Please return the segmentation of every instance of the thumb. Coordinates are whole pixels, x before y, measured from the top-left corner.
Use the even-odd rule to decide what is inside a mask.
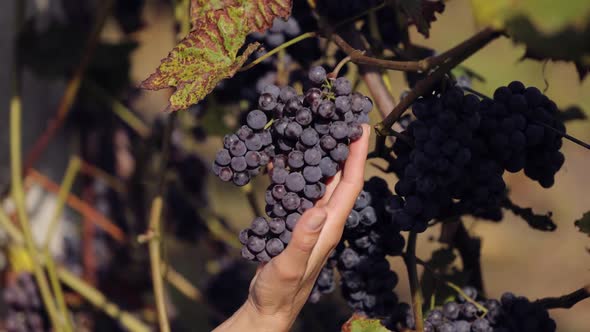
[[[282,253],[273,259],[274,263],[278,269],[283,271],[289,275],[302,277],[306,271],[309,258],[318,240],[324,225],[327,218],[327,213],[325,209],[320,207],[316,207],[307,211],[302,215],[294,229],[290,243]]]

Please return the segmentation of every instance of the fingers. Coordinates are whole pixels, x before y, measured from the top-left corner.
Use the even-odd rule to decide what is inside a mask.
[[[290,242],[284,251],[272,260],[269,264],[273,264],[281,279],[300,279],[305,274],[309,258],[319,238],[327,218],[327,211],[323,208],[315,207],[305,212],[299,220],[293,232],[292,237]]]
[[[353,207],[358,195],[362,189],[364,182],[364,171],[368,148],[370,132],[370,127],[367,125],[363,125],[363,136],[358,140],[351,144],[349,157],[346,162],[339,181],[325,207],[328,212],[329,216],[316,247],[316,251],[310,260],[310,264],[314,266],[321,266],[330,252],[339,242],[347,219],[350,212]]]
[[[331,178],[326,182],[326,190],[324,196],[319,200],[315,203],[315,206],[320,207],[322,207],[326,205],[329,201],[335,189],[340,181],[341,177],[341,171],[339,171]]]
[[[364,123],[363,128],[363,134],[361,138],[350,145],[350,154],[344,166],[341,179],[330,198],[327,206],[330,212],[332,220],[332,212],[334,219],[342,221],[342,225],[350,212],[358,195],[362,189],[364,181],[364,171],[368,150],[370,131],[370,127]]]

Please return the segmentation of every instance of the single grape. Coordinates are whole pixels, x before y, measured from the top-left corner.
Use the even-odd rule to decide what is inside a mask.
[[[284,184],[286,180],[289,175],[289,173],[286,169],[276,166],[270,171],[270,175],[272,183],[277,184]]]
[[[324,157],[320,162],[319,166],[321,170],[324,177],[331,177],[335,175],[337,173],[338,169],[338,164],[333,161],[330,157]]]
[[[301,134],[300,141],[307,146],[315,146],[319,141],[319,135],[317,131],[313,128],[309,127],[304,130]]]
[[[317,148],[310,148],[305,151],[304,156],[304,162],[308,165],[312,166],[316,166],[320,163],[322,156],[322,152]]]
[[[223,150],[219,150],[217,154],[215,159],[215,163],[221,166],[226,166],[230,164],[232,158],[228,150],[226,149],[221,149]]]
[[[313,120],[313,115],[310,109],[308,108],[302,108],[298,110],[296,114],[295,119],[301,126],[307,126],[311,124]]]
[[[296,212],[289,214],[286,218],[286,226],[288,230],[293,231],[294,227],[301,216],[301,214]]]
[[[278,235],[282,234],[286,227],[285,219],[281,218],[272,218],[268,223],[270,231],[274,234]]]
[[[338,143],[335,138],[329,135],[325,135],[321,137],[320,142],[320,147],[325,151],[329,151],[335,148]]]
[[[246,147],[245,143],[240,140],[237,141],[232,143],[232,144],[229,149],[230,154],[235,157],[244,156],[247,151],[247,147]]]
[[[269,227],[268,223],[265,218],[260,217],[256,217],[253,221],[250,227],[251,231],[255,234],[259,236],[264,236],[268,233],[269,229]]]
[[[265,249],[266,243],[265,239],[257,236],[252,235],[254,236],[250,236],[248,240],[247,247],[252,253],[258,253]]]
[[[327,76],[326,70],[323,67],[319,66],[315,66],[310,69],[309,72],[308,76],[309,80],[316,84],[322,84],[326,80]]]
[[[305,186],[305,180],[303,175],[299,172],[292,172],[287,177],[285,182],[287,189],[293,192],[299,192],[303,190]]]
[[[254,130],[259,130],[264,128],[268,120],[266,114],[263,112],[259,110],[254,110],[250,112],[249,112],[247,116],[247,122],[248,126]]]
[[[336,109],[335,105],[331,101],[325,100],[320,103],[320,104],[318,108],[318,114],[324,118],[327,119],[331,119],[332,117],[335,113]]]
[[[247,165],[245,157],[235,157],[231,159],[231,167],[234,171],[235,172],[240,172],[244,171],[247,167]]]
[[[349,153],[349,149],[347,145],[342,143],[338,143],[336,147],[332,150],[330,152],[330,156],[333,160],[337,162],[341,162],[345,161],[348,157]]]
[[[293,211],[297,209],[300,205],[301,201],[300,197],[295,193],[291,192],[288,192],[282,199],[282,204],[285,210],[289,211]]]
[[[300,151],[294,150],[289,153],[288,158],[288,165],[293,169],[295,169],[303,167],[305,163],[304,160],[304,153]]]
[[[219,171],[219,175],[218,175],[221,180],[227,182],[232,180],[234,174],[230,167],[222,167]]]
[[[339,96],[349,95],[352,91],[352,86],[351,82],[347,79],[343,77],[340,77],[335,80],[333,84],[334,90],[336,95]]]
[[[322,171],[320,167],[316,166],[306,166],[303,170],[303,176],[306,182],[309,183],[316,183],[321,180],[322,176]]]

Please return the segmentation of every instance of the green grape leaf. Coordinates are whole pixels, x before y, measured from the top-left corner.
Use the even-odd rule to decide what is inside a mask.
[[[272,26],[275,17],[286,18],[290,17],[292,5],[293,0],[245,0],[244,3],[249,26],[252,32],[263,32]]]
[[[171,109],[176,110],[185,109],[203,99],[216,85],[220,80],[233,76],[253,52],[258,48],[258,44],[250,44],[241,55],[237,54],[240,47],[244,44],[246,36],[249,31],[247,24],[243,21],[244,9],[240,7],[230,7],[225,9],[208,12],[197,24],[195,28],[176,46],[162,62],[156,71],[141,84],[142,88],[156,90],[172,87],[176,88],[170,99]]]
[[[392,332],[386,328],[382,325],[380,320],[376,319],[372,319],[359,315],[355,314],[345,323],[342,329],[343,332]]]
[[[431,26],[431,22],[436,21],[435,13],[443,13],[445,6],[444,1],[438,0],[434,1],[416,0],[399,0],[397,3],[402,12],[407,16],[409,24],[415,24],[419,32],[426,37],[429,37],[429,31]]]
[[[261,32],[265,31],[272,26],[273,20],[278,17],[287,18],[290,16],[293,0],[191,0],[191,17],[195,25],[204,15],[210,11],[223,9],[231,7],[242,7],[245,11],[245,18],[247,19],[250,32]]]
[[[590,236],[590,211],[588,211],[579,219],[575,221],[575,226],[578,227],[579,231],[586,234]]]
[[[569,0],[566,5],[558,1],[548,0],[472,0],[473,8],[476,19],[481,25],[490,25],[503,30],[516,42],[526,44],[526,52],[524,57],[539,60],[547,59],[561,61],[572,61],[576,66],[580,79],[584,78],[590,69],[590,9],[590,1],[584,0]]]
[[[191,20],[195,23],[200,19],[207,13],[211,11],[223,9],[232,6],[236,6],[238,1],[234,0],[191,0],[190,8],[190,12]]]
[[[514,18],[521,16],[527,18],[540,31],[547,33],[554,33],[562,30],[570,26],[584,26],[590,17],[590,2],[586,0],[573,0],[567,1],[567,4],[557,1],[551,0],[497,0],[493,1],[485,0],[472,0],[472,5],[476,19],[482,25],[490,25],[500,28],[506,28],[509,21]]]
[[[191,7],[191,13],[193,21],[193,29],[162,61],[156,71],[141,84],[142,89],[157,90],[168,88],[176,88],[170,99],[170,108],[175,111],[187,108],[200,101],[213,90],[219,81],[232,77],[254,51],[259,47],[259,43],[249,44],[239,56],[238,52],[242,47],[248,34],[255,31],[261,32],[269,28],[276,17],[287,18],[290,14],[293,0],[216,0],[212,1],[198,0],[192,0]]]

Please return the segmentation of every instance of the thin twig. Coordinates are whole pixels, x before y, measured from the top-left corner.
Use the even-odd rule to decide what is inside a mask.
[[[43,244],[43,248],[49,248],[52,240],[59,224],[60,219],[66,204],[66,200],[71,191],[74,182],[80,168],[80,159],[76,156],[71,157],[59,190],[58,197],[53,215],[52,215],[45,237]]]
[[[185,277],[170,266],[162,262],[162,269],[164,272],[164,277],[167,282],[188,298],[197,302],[203,303],[212,314],[214,316],[221,321],[227,320],[227,315],[226,315],[219,311],[212,305],[209,304],[207,300],[203,295],[201,291],[191,283]]]
[[[268,52],[251,62],[247,65],[241,68],[239,71],[245,71],[264,61],[266,59],[272,56],[280,51],[301,41],[310,38],[316,37],[318,33],[314,32],[308,32],[300,35],[280,45]]]
[[[164,273],[165,279],[181,293],[190,299],[198,302],[202,301],[203,297],[201,291],[188,281],[184,276],[179,273],[172,267],[162,262],[162,267],[161,268]]]
[[[109,187],[115,191],[120,194],[125,193],[126,191],[125,185],[116,177],[103,170],[84,160],[80,160],[81,164],[80,172],[91,177],[98,179],[105,182]]]
[[[348,56],[339,61],[339,62],[335,67],[332,72],[327,75],[329,79],[336,79],[338,76],[340,71],[347,63],[351,61],[351,57],[349,56]]]
[[[76,196],[72,194],[69,194],[66,201],[69,207],[86,217],[120,243],[124,243],[126,240],[126,236],[122,229],[109,219],[90,205],[86,203]],[[58,185],[42,174],[31,168],[28,177],[32,180],[42,186],[46,190],[55,193],[59,193],[59,185]]]
[[[476,306],[479,310],[483,312],[483,316],[487,315],[488,310],[482,305],[469,296],[459,287],[453,283],[446,280],[445,285],[446,285],[455,291],[461,296],[468,302],[471,303]]]
[[[26,209],[25,197],[22,180],[21,149],[21,123],[22,109],[19,95],[14,95],[11,101],[10,112],[10,154],[11,168],[12,196],[16,205],[18,218],[24,237],[26,247],[29,254],[32,258],[34,274],[39,288],[44,305],[49,315],[54,331],[63,331],[55,304],[45,274],[36,257],[36,246],[32,234]]]
[[[587,149],[590,149],[590,144],[589,144],[578,139],[568,134],[550,126],[540,121],[534,121],[534,123],[542,126],[546,128],[547,129],[552,131],[558,135],[571,141]]]
[[[70,314],[68,310],[64,296],[63,290],[58,278],[56,270],[56,265],[52,257],[48,247],[45,247],[41,253],[45,256],[45,264],[51,287],[55,296],[57,304],[57,309],[59,310],[63,326],[65,332],[73,332],[72,322],[70,318]]]
[[[416,331],[420,332],[424,331],[422,307],[423,302],[419,279],[418,278],[416,256],[416,251],[417,233],[414,231],[410,231],[408,241],[406,252],[404,256],[404,261],[406,265],[412,297],[412,305],[416,327]]]
[[[261,216],[263,215],[262,211],[261,211],[258,203],[258,199],[252,188],[252,184],[248,184],[239,188],[246,194],[247,200],[252,211],[255,217],[256,216]]]
[[[153,287],[158,315],[158,320],[161,332],[169,332],[170,330],[166,308],[166,303],[164,293],[164,289],[162,277],[161,265],[160,238],[159,236],[155,236],[150,239],[149,245],[150,261]],[[159,235],[161,226],[160,224],[162,211],[163,201],[160,195],[153,200],[150,215],[149,227],[151,232]]]
[[[541,305],[547,309],[560,309],[558,308],[568,309],[572,307],[576,304],[590,297],[590,284],[589,284],[569,294],[564,295],[559,297],[551,297],[539,299],[534,302]]]
[[[487,28],[460,44],[462,52],[444,63],[435,71],[427,77],[418,82],[415,86],[398,104],[388,115],[383,121],[375,126],[377,133],[381,135],[389,135],[393,125],[408,107],[419,97],[425,94],[453,68],[459,64],[500,35],[500,33],[490,28]]]
[[[70,272],[63,268],[58,268],[57,271],[60,281],[72,289],[83,297],[92,304],[114,319],[120,322],[120,324],[130,331],[133,332],[150,332],[151,328],[140,320],[128,312],[122,310],[115,304],[111,302],[98,290],[82,280]]]

